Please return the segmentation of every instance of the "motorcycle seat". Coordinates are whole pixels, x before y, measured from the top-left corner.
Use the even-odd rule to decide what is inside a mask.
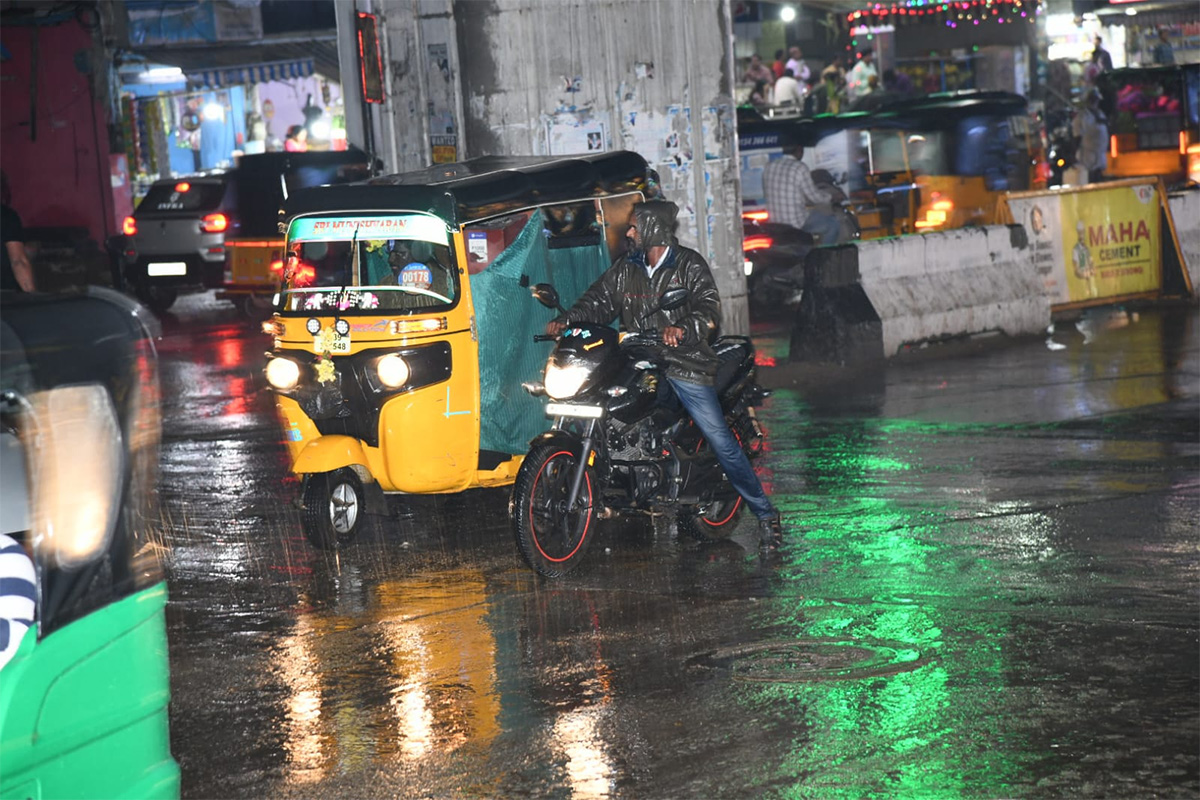
[[[719,363],[714,382],[714,387],[719,395],[727,389],[735,380],[742,364],[752,354],[752,344],[747,340],[740,337],[723,337],[714,342],[713,348],[719,357]]]

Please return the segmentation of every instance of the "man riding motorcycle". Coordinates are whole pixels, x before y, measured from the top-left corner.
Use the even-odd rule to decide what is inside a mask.
[[[673,234],[678,208],[673,202],[657,200],[635,205],[628,235],[633,246],[607,269],[566,313],[547,324],[546,333],[557,336],[570,324],[590,322],[604,325],[619,315],[622,329],[634,332],[661,330],[663,343],[668,347],[666,375],[681,402],[710,445],[730,481],[759,520],[760,546],[770,549],[779,545],[782,534],[780,515],[768,499],[746,455],[726,423],[713,383],[720,359],[710,345],[720,322],[720,297],[710,270],[700,253],[680,245]],[[658,309],[658,299],[666,290],[685,287],[689,293],[687,305],[666,312]]]

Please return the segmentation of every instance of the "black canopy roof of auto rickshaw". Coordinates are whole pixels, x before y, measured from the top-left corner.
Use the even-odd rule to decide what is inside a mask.
[[[310,188],[294,193],[284,208],[288,219],[301,214],[421,211],[432,213],[453,226],[543,204],[568,201],[583,198],[642,191],[649,197],[657,192],[657,178],[641,155],[627,150],[599,154],[562,157],[532,157],[486,156],[461,162],[435,165],[419,171],[383,176],[357,183]]]
[[[1027,113],[1027,100],[1019,95],[997,91],[967,91],[907,97],[883,104],[872,110],[785,120],[753,120],[739,126],[739,139],[744,142],[746,138],[761,135],[787,137],[806,147],[814,146],[829,135],[847,130],[863,130],[873,128],[888,128],[918,130],[934,130],[954,127],[964,118],[972,116],[1015,116]]]

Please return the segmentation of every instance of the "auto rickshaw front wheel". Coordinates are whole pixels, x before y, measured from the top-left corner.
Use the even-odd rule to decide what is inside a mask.
[[[361,481],[352,469],[344,468],[330,472],[310,475],[304,491],[302,525],[305,535],[314,547],[324,550],[337,549],[351,542],[360,528],[365,509],[365,495]]]

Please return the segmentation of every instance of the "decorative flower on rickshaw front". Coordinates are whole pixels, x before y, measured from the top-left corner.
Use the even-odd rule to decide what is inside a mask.
[[[336,374],[336,369],[332,359],[325,355],[321,355],[315,365],[315,370],[318,382],[323,385],[327,384],[335,380]]]

